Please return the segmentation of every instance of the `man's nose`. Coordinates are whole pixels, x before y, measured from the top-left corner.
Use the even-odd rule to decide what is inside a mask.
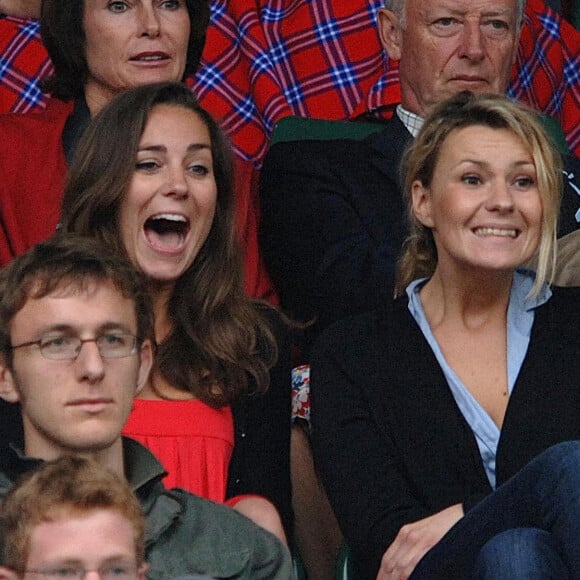
[[[103,378],[105,366],[102,356],[95,341],[85,341],[81,343],[75,363],[81,378],[94,382]]]
[[[479,21],[471,21],[467,20],[464,24],[460,40],[460,56],[473,61],[479,61],[483,59],[485,55],[485,38],[480,25]]]

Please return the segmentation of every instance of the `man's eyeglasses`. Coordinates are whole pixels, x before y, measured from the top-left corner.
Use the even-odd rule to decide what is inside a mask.
[[[81,566],[71,565],[61,565],[53,568],[24,570],[25,573],[38,575],[47,580],[84,580],[87,574],[92,571],[97,571],[99,575],[100,580],[136,580],[138,567],[132,563],[115,563],[104,565],[95,570],[88,570]]]
[[[112,332],[102,334],[92,339],[82,339],[76,336],[60,335],[44,337],[36,341],[32,341],[16,345],[9,347],[13,350],[26,347],[37,346],[40,350],[41,355],[46,359],[55,360],[75,360],[79,355],[82,348],[83,344],[93,342],[97,345],[98,351],[103,358],[120,358],[132,355],[137,351],[137,337],[133,335],[125,333],[116,333]]]

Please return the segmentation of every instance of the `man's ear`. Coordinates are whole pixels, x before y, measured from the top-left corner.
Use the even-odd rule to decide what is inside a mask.
[[[19,580],[20,576],[15,572],[9,568],[1,566],[0,569],[0,580]]]
[[[391,10],[384,8],[380,8],[377,13],[377,20],[378,32],[381,44],[388,54],[389,58],[393,60],[400,60],[402,52],[402,29],[400,25],[399,17]]]
[[[148,379],[153,363],[153,348],[150,340],[145,340],[141,346],[139,355],[140,357],[140,364],[136,394],[138,394],[144,387]]]
[[[433,228],[433,222],[431,214],[431,193],[430,189],[424,186],[421,181],[415,180],[412,185],[412,207],[413,213],[417,220],[424,226],[429,228]]]
[[[20,402],[20,395],[15,383],[14,374],[7,361],[6,354],[0,354],[0,397],[7,402],[12,403]]]

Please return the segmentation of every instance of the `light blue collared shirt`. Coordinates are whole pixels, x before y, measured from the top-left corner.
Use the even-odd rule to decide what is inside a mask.
[[[501,432],[499,428],[447,363],[432,332],[421,303],[419,292],[423,284],[428,279],[424,278],[412,282],[407,288],[407,294],[409,298],[409,309],[434,353],[447,381],[455,401],[474,434],[488,479],[494,490],[496,486],[495,470],[497,449]],[[535,278],[534,272],[527,270],[519,270],[514,273],[507,314],[507,357],[508,393],[511,394],[525,357],[528,347],[535,314],[535,309],[549,300],[552,293],[546,283],[537,297],[526,298],[528,293],[533,285]]]

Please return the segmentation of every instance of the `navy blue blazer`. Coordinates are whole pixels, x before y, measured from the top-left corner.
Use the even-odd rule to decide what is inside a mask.
[[[360,141],[351,140],[286,142],[273,145],[265,159],[260,182],[260,238],[261,250],[283,306],[291,315],[301,320],[317,319],[308,332],[312,337],[330,323],[352,313],[363,312],[378,305],[393,295],[395,263],[407,230],[404,205],[400,195],[399,176],[399,161],[411,136],[399,119],[395,118],[387,123],[387,128]]]
[[[382,556],[403,525],[421,519],[457,503],[462,503],[466,512],[492,491],[486,475],[474,435],[456,403],[434,354],[408,309],[407,296],[384,305],[378,311],[343,320],[330,327],[319,337],[311,357],[312,439],[316,463],[340,526],[355,557],[365,570],[364,578],[375,578]],[[554,288],[552,298],[537,309],[528,349],[509,401],[501,432],[496,459],[496,479],[499,486],[549,446],[567,440],[580,439],[580,288]],[[442,574],[439,578],[453,578],[451,574]]]

